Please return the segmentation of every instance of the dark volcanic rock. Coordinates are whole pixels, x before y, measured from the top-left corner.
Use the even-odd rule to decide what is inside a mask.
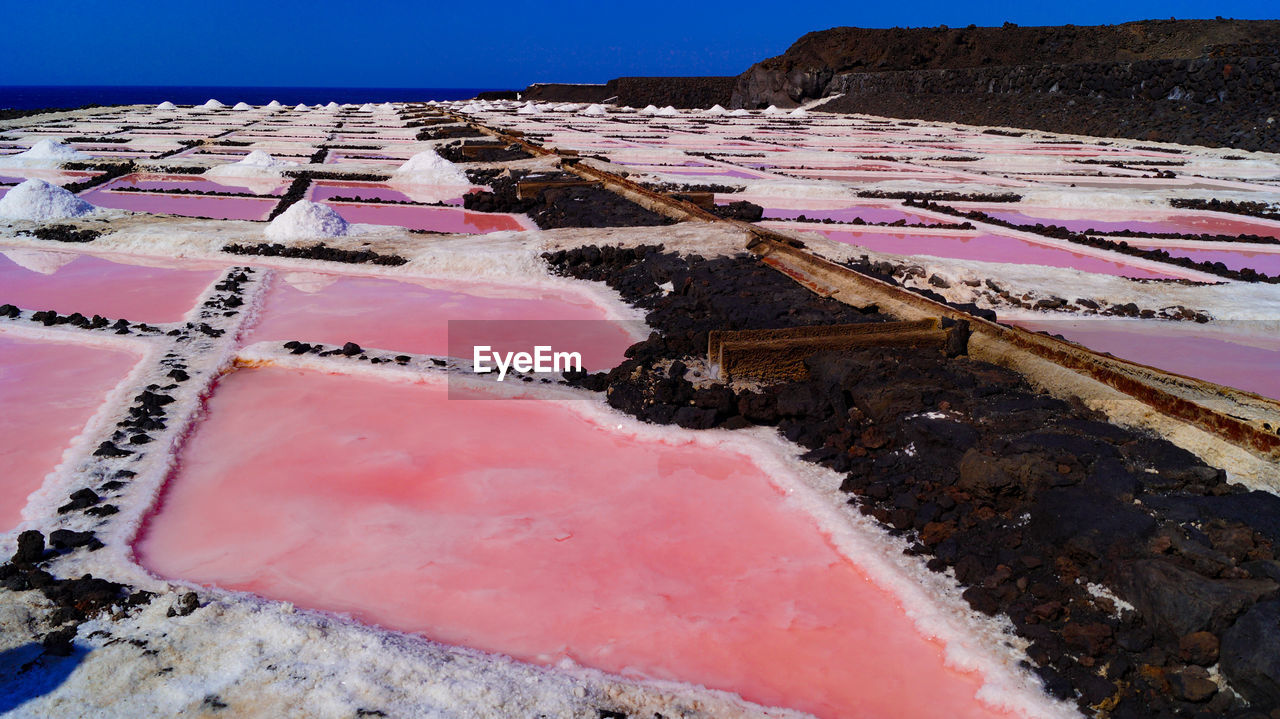
[[[1240,617],[1223,636],[1221,652],[1221,669],[1223,674],[1244,697],[1256,705],[1273,707],[1280,706],[1280,600],[1259,603]]]
[[[1204,630],[1221,632],[1235,616],[1262,597],[1275,592],[1280,586],[1273,582],[1262,580],[1222,580],[1210,579],[1163,559],[1146,559],[1127,563],[1118,567],[1117,586],[1123,597],[1137,608],[1157,630],[1176,637]]]

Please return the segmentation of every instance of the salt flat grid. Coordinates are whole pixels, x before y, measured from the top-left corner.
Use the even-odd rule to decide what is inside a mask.
[[[1072,248],[1030,233],[997,227],[928,229],[957,223],[957,217],[890,198],[859,198],[857,190],[1021,194],[1022,201],[998,205],[1033,218],[1060,219],[1084,182],[1114,182],[1124,200],[1109,207],[1088,207],[1083,212],[1111,222],[1205,223],[1280,238],[1280,223],[1218,212],[1168,209],[1168,198],[1223,193],[1274,201],[1280,164],[1266,155],[1232,161],[1230,151],[1189,153],[1128,143],[1060,140],[1037,132],[1017,138],[935,124],[812,115],[795,119],[759,115],[715,120],[692,114],[649,118],[629,113],[598,118],[562,113],[520,115],[513,106],[471,112],[486,124],[517,129],[551,146],[606,157],[614,168],[651,182],[729,185],[740,192],[715,192],[718,202],[747,198],[768,209],[808,212],[875,211],[858,227],[765,217],[796,232],[859,230],[886,237],[931,236],[945,257],[947,243],[976,242],[983,234],[1035,244],[1046,252],[1113,263],[1116,270],[1091,272],[1141,290],[1148,285],[1123,279],[1126,269],[1160,283],[1186,277],[1214,280],[1186,269],[1095,248]],[[391,367],[379,370],[342,360],[294,359],[277,342],[248,344],[255,324],[271,318],[270,292],[286,290],[300,299],[373,276],[383,281],[431,285],[430,271],[413,263],[404,272],[380,274],[367,268],[220,256],[214,285],[197,297],[190,290],[170,303],[184,322],[167,315],[116,343],[141,351],[145,357],[82,433],[30,502],[23,526],[93,528],[108,540],[109,559],[87,559],[84,568],[161,590],[179,586],[152,576],[129,557],[122,557],[175,461],[179,436],[200,424],[197,407],[219,372],[255,363],[390,382],[394,374],[434,376],[439,353],[394,346],[403,329],[390,325],[364,353]],[[415,151],[431,147],[392,112],[242,110],[158,112],[133,108],[51,123],[9,124],[0,150],[10,154],[42,137],[126,138],[124,143],[71,142],[94,159],[133,159],[141,170],[133,184],[151,182],[150,194],[205,180],[163,178],[162,168],[202,168],[237,160],[253,148],[304,162],[325,144],[366,145],[373,160],[332,151],[316,169],[354,175],[387,173]],[[128,458],[93,457],[91,450],[112,433],[108,424],[143,387],[167,385],[172,356],[187,362],[195,383],[171,390],[178,398],[174,421]],[[13,237],[2,240],[10,272],[39,273],[51,286],[78,266],[114,261],[110,252]],[[123,510],[118,518],[63,517],[53,509],[86,474],[135,467],[144,480],[115,500]],[[241,219],[261,222],[288,179],[239,186],[223,178],[230,196],[172,194],[165,197],[202,199],[195,210],[166,205],[175,214],[204,215],[215,202],[255,201],[265,208]],[[0,325],[0,336],[100,346],[101,338],[64,326],[46,329],[30,321],[36,300],[18,304],[22,321]],[[373,203],[362,222],[390,228],[376,238],[394,248],[422,248],[451,236],[425,241],[394,229],[406,228]],[[173,244],[107,246],[120,271],[136,271],[149,255],[178,255]],[[244,310],[213,311],[223,283],[236,275],[249,265]],[[637,696],[656,691],[640,682],[596,676],[586,682],[590,696],[622,686]],[[37,170],[0,169],[5,183],[42,173],[61,184],[83,180],[84,176]],[[480,657],[481,677],[508,682],[513,671],[494,658]],[[201,320],[213,326],[187,346],[169,336]],[[548,294],[571,295],[583,283],[539,277]],[[180,270],[188,263],[207,273],[208,256],[171,257],[163,270]],[[628,313],[607,293],[590,297],[604,317]],[[396,189],[363,178],[346,184],[394,200]],[[253,143],[187,148],[175,138],[198,138]],[[709,705],[740,706],[696,688],[681,689]],[[86,316],[99,307],[91,290],[72,298]],[[533,226],[519,223],[497,242],[519,241]],[[366,642],[377,630],[335,628]],[[1272,255],[1277,245],[1248,243],[1249,252]],[[304,617],[279,621],[316,625],[326,620]],[[84,191],[87,199],[112,190],[106,185]],[[511,279],[512,288],[527,290],[531,279]],[[1178,177],[1155,177],[1155,171],[1172,167]],[[1001,263],[996,260],[990,277],[1002,282]],[[982,672],[1006,671],[993,659]],[[464,240],[485,248],[487,240],[479,235]],[[1122,165],[1075,163],[1083,157]],[[228,612],[248,611],[231,597]],[[213,233],[220,223],[199,226]],[[651,228],[660,241],[665,228]],[[966,627],[980,636],[981,624]]]

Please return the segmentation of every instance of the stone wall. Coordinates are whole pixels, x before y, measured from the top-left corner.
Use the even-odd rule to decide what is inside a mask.
[[[619,98],[615,104],[642,107],[651,104],[660,107],[669,105],[679,108],[706,108],[716,104],[729,105],[737,77],[623,77],[615,80]]]

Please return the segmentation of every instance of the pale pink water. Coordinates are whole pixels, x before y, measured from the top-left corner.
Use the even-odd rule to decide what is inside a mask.
[[[1016,238],[987,234],[972,236],[937,236],[864,232],[842,229],[829,229],[825,226],[805,226],[804,229],[819,232],[836,241],[857,245],[874,251],[901,254],[918,254],[990,262],[1042,265],[1077,269],[1082,271],[1119,276],[1149,278],[1170,278],[1172,275],[1080,253],[1037,244]]]
[[[450,233],[481,234],[502,231],[518,231],[529,229],[517,216],[508,214],[473,212],[454,207],[423,206],[341,202],[325,202],[349,222],[382,225],[390,225],[413,229]]]
[[[883,207],[849,207],[834,209],[800,209],[765,207],[764,218],[771,219],[793,220],[802,215],[811,220],[829,219],[844,222],[861,219],[865,222],[887,223],[901,220],[915,224],[938,224],[942,221],[893,208]]]
[[[1257,335],[1247,336],[1200,325],[1186,323],[1115,320],[1036,321],[1018,320],[1010,323],[1035,331],[1043,331],[1059,335],[1098,351],[1168,371],[1280,399],[1280,339]],[[1247,321],[1225,323],[1241,332],[1249,330]]]
[[[114,190],[121,187],[130,187],[147,190],[157,190],[178,189],[190,192],[239,192],[244,193],[281,195],[289,184],[286,180],[272,183],[265,183],[260,179],[244,180],[242,184],[237,184],[236,178],[222,177],[215,181],[197,176],[183,175],[146,174],[138,173],[127,175],[99,186],[103,190]]]
[[[582,295],[479,283],[436,281],[421,284],[397,280],[302,273],[280,273],[268,290],[259,323],[247,334],[246,342],[296,340],[340,345],[351,340],[364,347],[443,356],[450,356],[449,320],[485,320],[496,324],[455,327],[454,356],[472,360],[473,350],[459,351],[466,342],[487,345],[507,351],[527,351],[535,345],[549,345],[560,351],[580,351],[585,369],[610,369],[622,360],[624,350],[636,341],[625,322],[608,322],[606,311]],[[558,320],[554,322],[525,323],[529,320]]]
[[[0,435],[0,532],[8,531],[19,523],[28,496],[39,487],[46,475],[56,467],[70,442],[102,403],[107,392],[126,375],[138,358],[131,353],[60,342],[36,341],[14,337],[0,332]]]
[[[357,182],[316,181],[310,186],[308,199],[318,202],[338,197],[353,197],[376,200],[387,200],[401,202],[418,201],[404,192],[382,183]],[[461,197],[463,190],[459,189],[456,198],[448,198],[448,204],[461,205]],[[340,208],[346,205],[333,205]]]
[[[831,547],[809,516],[786,504],[766,473],[741,454],[632,438],[591,422],[565,406],[544,402],[447,400],[444,387],[400,384],[280,369],[243,370],[223,379],[209,402],[209,415],[183,450],[178,470],[135,550],[145,566],[158,573],[353,615],[360,620],[547,665],[565,657],[609,672],[691,682],[740,693],[748,700],[836,717],[998,717],[975,701],[979,678],[944,668],[941,646],[920,636],[895,600]]]
[[[148,322],[178,322],[194,305],[197,299],[219,275],[219,271],[206,265],[183,265],[169,260],[148,260],[153,266],[122,263],[86,254],[0,247],[0,303],[9,303],[30,310],[55,310],[62,314],[79,312],[87,316],[98,314],[109,318]]]

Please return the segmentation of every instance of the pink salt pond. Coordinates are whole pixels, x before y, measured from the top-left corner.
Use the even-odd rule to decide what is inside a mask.
[[[1035,243],[1017,238],[990,234],[958,235],[937,235],[902,233],[869,232],[839,228],[833,229],[828,226],[795,224],[788,227],[818,232],[833,240],[866,248],[872,251],[907,255],[922,255],[980,261],[1070,268],[1092,273],[1143,278],[1170,278],[1174,275],[1134,266],[1123,262]]]
[[[21,513],[29,495],[39,487],[46,475],[58,465],[65,450],[104,400],[105,396],[129,371],[138,358],[133,353],[59,342],[30,340],[10,335],[0,330],[0,408],[0,468],[0,532],[9,531],[21,521]]]
[[[1145,245],[1139,240],[1129,239],[1130,244],[1142,248],[1163,250],[1176,257],[1184,257],[1200,262],[1220,262],[1231,270],[1249,268],[1264,274],[1280,276],[1280,246],[1276,247],[1276,252],[1256,251],[1248,251],[1232,248],[1233,243],[1221,243],[1222,249],[1198,249],[1179,247],[1172,243],[1162,243],[1158,245]]]
[[[405,227],[409,229],[462,234],[483,234],[502,231],[520,231],[533,228],[532,223],[519,216],[510,214],[473,212],[456,207],[345,202],[329,202],[323,203],[335,209],[347,222]]]
[[[919,635],[895,599],[831,546],[810,517],[786,502],[767,474],[745,455],[689,442],[639,438],[604,426],[565,403],[448,400],[442,381],[413,385],[281,369],[239,370],[221,381],[208,403],[208,416],[183,449],[178,468],[135,548],[142,563],[156,573],[351,615],[362,621],[550,666],[565,658],[606,671],[652,679],[685,681],[734,692],[760,704],[790,707],[825,717],[1000,717],[974,699],[980,678],[944,667],[942,646]]]
[[[1026,329],[1056,334],[1100,352],[1168,371],[1251,392],[1280,400],[1280,339],[1250,329],[1248,321],[1216,323],[1222,327],[1161,321],[1097,319],[1093,320],[1019,320],[1010,322]]]
[[[90,189],[79,196],[95,206],[139,212],[231,220],[264,220],[280,200],[274,198],[170,194],[158,192],[121,192],[103,186]],[[224,187],[223,191],[235,191]]]
[[[1055,224],[1080,233],[1090,229],[1102,232],[1129,230],[1137,232],[1234,235],[1250,234],[1280,238],[1280,226],[1263,222],[1255,222],[1243,217],[1230,217],[1208,212],[1174,212],[1161,214],[1100,210],[1096,209],[1084,210],[1056,208],[1028,208],[1012,210],[995,207],[964,206],[966,210],[977,209],[998,219],[1017,224]]]
[[[474,344],[489,345],[501,351],[527,351],[535,345],[549,345],[558,350],[581,352],[584,368],[597,371],[614,367],[622,360],[625,349],[638,340],[629,322],[609,321],[607,311],[583,295],[475,282],[435,281],[419,283],[385,279],[282,271],[269,288],[258,324],[249,333],[246,342],[295,340],[341,345],[350,340],[369,348],[472,359]],[[449,322],[458,320],[487,321],[484,325],[471,323],[456,325],[451,337]]]
[[[98,314],[108,318],[147,322],[178,322],[195,304],[198,298],[219,275],[219,270],[208,264],[182,264],[169,260],[133,258],[108,259],[86,254],[38,249],[0,247],[0,301],[33,310],[55,310],[62,314],[78,312],[87,316]]]

